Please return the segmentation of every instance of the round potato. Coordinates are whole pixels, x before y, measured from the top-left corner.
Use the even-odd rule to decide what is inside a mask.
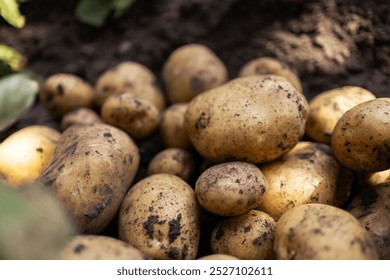
[[[106,99],[102,107],[101,115],[104,122],[119,128],[126,132],[135,139],[140,139],[145,138],[154,132],[158,127],[160,119],[160,112],[149,100],[129,92],[111,96]]]
[[[141,260],[150,259],[140,251],[129,244],[117,239],[108,236],[98,235],[77,235],[67,244],[60,254],[59,258],[65,260]]]
[[[52,128],[39,125],[33,125],[19,130],[12,134],[0,144],[0,178],[2,178],[12,186],[17,187],[35,181],[41,174],[50,161],[53,153],[61,136],[59,132]]]
[[[154,74],[145,66],[139,63],[131,61],[127,61],[119,64],[103,73],[98,79],[95,86],[96,90],[95,103],[100,108],[109,96],[119,94],[125,92],[131,92],[142,98],[146,99],[155,106],[161,113],[165,106],[165,99],[160,89],[157,84],[157,80]]]
[[[200,209],[197,203],[194,192],[188,184],[183,180],[176,176],[168,174],[155,174],[143,179],[133,186],[127,194],[122,203],[119,215],[119,238],[124,241],[134,246],[149,256],[154,259],[195,259],[197,254],[199,244],[200,232]]]
[[[98,114],[94,111],[88,108],[79,108],[64,115],[61,121],[61,128],[63,131],[67,128],[74,124],[87,124],[100,123],[102,122]]]
[[[224,254],[209,254],[211,255],[207,255],[200,258],[197,259],[199,260],[239,260],[239,259],[233,256]]]
[[[274,246],[277,259],[286,260],[290,259],[305,260],[344,260],[348,259],[361,260],[365,260],[378,259],[378,253],[375,245],[368,233],[355,217],[346,211],[329,205],[319,204],[305,204],[289,210],[277,221],[275,229],[275,242]]]
[[[331,138],[335,125],[345,112],[363,102],[375,99],[375,95],[369,91],[360,87],[352,86],[346,86],[344,87],[338,88],[323,92],[316,96],[309,103],[309,116],[306,125],[306,133],[309,137],[317,142],[328,144],[331,144]]]
[[[243,215],[227,218],[219,223],[213,230],[211,238],[211,247],[213,254],[227,254],[244,260],[267,259],[271,259],[274,257],[273,246],[274,238],[275,222],[273,218],[267,214],[263,212],[255,210],[251,210]]]
[[[51,76],[46,79],[41,86],[39,97],[42,104],[53,116],[60,118],[67,113],[81,107],[93,107],[93,102],[95,93],[93,87],[81,78],[72,74],[60,73]]]
[[[332,149],[335,156],[343,165],[352,170],[364,172],[373,172],[382,171],[390,168],[390,98],[378,98],[374,100],[367,101],[356,106],[351,109],[344,114],[337,123],[334,129],[332,137]]]
[[[195,148],[203,157],[213,162],[220,162],[236,160],[257,164],[273,160],[289,152],[303,136],[308,112],[308,104],[304,96],[285,79],[278,76],[266,75],[237,78],[219,87],[200,94],[190,102],[185,117],[185,124],[189,137]]]
[[[267,187],[266,179],[260,169],[253,164],[242,162],[227,162],[210,167],[200,175],[196,182],[195,189],[195,193],[200,205],[205,209],[214,214],[225,216],[235,216],[243,214],[259,206],[266,192]]]
[[[188,44],[176,49],[168,58],[163,67],[162,74],[162,78],[165,85],[168,99],[170,103],[187,102],[200,93],[206,90],[219,86],[226,82],[228,78],[227,69],[223,63],[208,47],[198,44]]]
[[[289,67],[289,66],[282,62],[270,57],[259,57],[248,62],[240,69],[239,73],[239,77],[244,77],[256,75],[261,75],[268,74],[275,75],[283,77],[289,81],[296,89],[302,92],[302,86],[300,80],[296,74]]]

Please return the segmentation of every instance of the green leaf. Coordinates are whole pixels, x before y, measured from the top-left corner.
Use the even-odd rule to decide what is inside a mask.
[[[112,0],[81,0],[78,4],[76,8],[76,17],[81,21],[90,25],[97,27],[101,27],[104,23],[110,12],[112,8]]]
[[[17,28],[22,28],[25,24],[25,17],[21,15],[21,14],[19,10],[18,4],[16,0],[0,0],[0,14],[8,23]]]
[[[0,131],[5,129],[17,120],[18,117],[29,109],[33,104],[35,100],[39,87],[38,80],[32,76],[34,75],[27,73],[18,73],[16,74],[12,74],[0,79]]]
[[[2,62],[9,65],[13,71],[19,71],[24,65],[24,60],[23,56],[14,49],[8,46],[0,44],[0,62]],[[1,71],[0,74],[1,76]]]
[[[137,0],[113,0],[114,17],[118,18],[119,17],[123,15],[134,3]]]

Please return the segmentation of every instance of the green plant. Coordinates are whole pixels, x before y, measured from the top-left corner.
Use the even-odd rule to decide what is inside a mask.
[[[19,8],[19,4],[17,0],[0,0],[0,14],[8,23],[17,28],[20,28],[24,27],[25,23],[25,18],[20,12]]]

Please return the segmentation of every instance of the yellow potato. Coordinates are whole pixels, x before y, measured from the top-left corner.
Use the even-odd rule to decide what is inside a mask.
[[[200,258],[197,259],[199,260],[239,260],[239,259],[233,256],[224,254],[209,254],[211,255],[207,255]]]
[[[61,124],[61,129],[64,130],[70,126],[74,124],[87,124],[100,123],[102,122],[98,114],[94,111],[88,108],[80,108],[66,114],[62,117]]]

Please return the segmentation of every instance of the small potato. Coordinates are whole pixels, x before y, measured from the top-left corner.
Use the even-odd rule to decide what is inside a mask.
[[[41,174],[50,161],[54,151],[61,136],[59,132],[52,128],[39,125],[33,125],[19,130],[12,134],[0,144],[0,179],[2,178],[12,186],[17,187],[35,181]]]
[[[100,123],[102,122],[98,114],[94,111],[88,108],[79,108],[64,115],[61,121],[61,128],[63,131],[67,128],[74,124],[87,124]]]
[[[101,75],[98,79],[95,86],[96,90],[95,103],[100,108],[108,97],[112,95],[120,94],[124,92],[131,92],[142,98],[146,99],[156,107],[161,113],[165,106],[165,99],[160,89],[157,84],[157,80],[154,74],[145,66],[139,63],[131,61],[125,61],[108,70]]]
[[[189,140],[187,131],[184,125],[184,118],[188,107],[188,103],[175,103],[169,107],[162,113],[162,117],[159,128],[161,138],[163,142],[166,147],[178,148],[182,148],[184,149],[192,147],[190,140]]]
[[[197,259],[199,260],[239,260],[239,259],[233,256],[224,254],[209,254],[211,255],[207,255],[200,258]]]
[[[148,169],[148,174],[150,175],[159,173],[163,173],[175,175],[188,182],[191,178],[194,170],[194,161],[192,155],[184,149],[176,148],[169,148],[160,152],[153,157],[149,164]]]
[[[142,260],[149,259],[147,256],[137,249],[125,242],[108,236],[98,235],[77,235],[70,241],[62,251],[59,258],[65,260]]]
[[[72,74],[59,73],[48,77],[43,83],[39,95],[40,100],[44,107],[55,117],[60,118],[67,113],[81,107],[86,107],[90,108],[93,107],[93,102],[95,93],[93,87],[79,77]]]
[[[173,52],[164,64],[162,72],[162,78],[166,88],[167,93],[167,97],[170,103],[187,102],[200,93],[207,90],[221,85],[226,82],[228,78],[227,69],[223,63],[208,47],[198,44],[189,44],[180,47]]]
[[[331,144],[331,138],[335,125],[345,112],[363,102],[375,99],[375,95],[369,91],[359,87],[353,86],[346,86],[344,87],[338,88],[323,92],[312,99],[309,103],[309,116],[306,125],[306,133],[309,137],[317,142],[328,144]]]
[[[102,107],[101,114],[102,120],[106,123],[112,125],[121,129],[128,133],[132,138],[137,139],[145,138],[154,132],[158,127],[160,119],[160,115],[159,111],[149,100],[129,92],[111,96],[106,99]]]
[[[277,221],[275,229],[275,244],[274,246],[277,259],[284,260],[289,260],[293,259],[300,260],[365,260],[378,259],[378,253],[375,245],[368,233],[355,217],[346,211],[329,205],[319,204],[305,204],[289,210]]]
[[[149,256],[154,259],[195,259],[197,254],[199,244],[200,232],[200,210],[193,190],[185,181],[176,176],[168,174],[155,174],[143,179],[133,186],[127,194],[122,203],[119,214],[119,238],[124,241],[134,246]]]
[[[283,77],[289,81],[296,89],[302,92],[302,86],[300,80],[296,74],[289,67],[289,66],[284,63],[273,58],[267,57],[262,57],[251,60],[247,63],[240,69],[239,73],[239,77],[244,77],[256,75],[261,75],[268,74],[275,75]]]
[[[211,247],[213,254],[227,254],[245,260],[256,260],[271,259],[274,257],[273,246],[274,239],[275,221],[267,214],[263,212],[255,210],[250,210],[249,212],[239,216],[227,218],[218,224],[213,230],[211,238]]]
[[[335,156],[343,165],[352,170],[364,172],[373,172],[382,171],[390,168],[390,98],[378,98],[373,100],[362,103],[354,107],[345,113],[336,124],[332,137],[332,150]]]
[[[386,169],[386,170],[370,173],[358,173],[357,176],[358,180],[361,184],[360,188],[361,187],[370,186],[375,185],[386,182],[390,182],[390,169]]]
[[[216,215],[229,216],[235,216],[243,214],[259,206],[266,192],[267,186],[265,177],[259,168],[252,164],[241,162],[230,162],[212,166],[202,173],[196,182],[195,189],[195,193],[200,204],[203,208]]]

